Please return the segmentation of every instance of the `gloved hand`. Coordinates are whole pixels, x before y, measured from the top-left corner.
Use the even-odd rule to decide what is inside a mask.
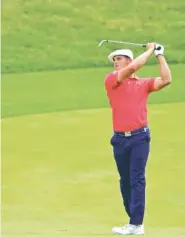
[[[156,43],[156,48],[160,47],[160,49],[156,49],[155,48],[154,53],[156,56],[160,55],[164,55],[164,46]]]

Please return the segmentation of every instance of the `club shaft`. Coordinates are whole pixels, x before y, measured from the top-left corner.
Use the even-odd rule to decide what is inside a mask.
[[[111,40],[107,40],[107,42],[115,43],[124,44],[133,45],[142,47],[146,47],[146,45],[142,44],[134,43],[121,41]]]
[[[120,41],[112,40],[102,40],[99,44],[98,46],[100,47],[103,43],[107,42],[114,43],[124,44],[138,46],[142,47],[146,47],[148,45],[146,44],[141,44],[129,42]],[[159,50],[162,48],[160,46],[157,48],[155,48]]]

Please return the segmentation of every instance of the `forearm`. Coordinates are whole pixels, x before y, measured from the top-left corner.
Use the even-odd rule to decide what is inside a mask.
[[[139,69],[144,65],[145,65],[148,60],[153,53],[153,49],[148,49],[148,50],[133,60],[134,61],[130,63],[130,67],[133,68],[134,72],[135,72]]]
[[[160,72],[161,80],[162,80],[167,83],[171,83],[172,80],[171,75],[170,69],[167,62],[166,61],[163,55],[158,55],[157,57],[160,67]]]
[[[139,56],[132,61],[127,67],[120,70],[119,73],[118,77],[118,81],[120,81],[120,82],[129,77],[144,65],[148,60],[153,53],[153,49],[149,48],[151,49],[149,49]]]

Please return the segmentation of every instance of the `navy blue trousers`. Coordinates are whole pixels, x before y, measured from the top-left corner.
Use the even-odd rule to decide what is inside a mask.
[[[127,213],[130,218],[130,224],[139,225],[143,223],[145,207],[145,188],[146,184],[145,177],[145,169],[147,161],[150,148],[150,134],[149,129],[147,131],[128,137],[123,136],[118,133],[114,133],[113,137],[111,139],[111,143],[113,147],[113,152],[120,178],[120,189],[122,196],[125,209]]]

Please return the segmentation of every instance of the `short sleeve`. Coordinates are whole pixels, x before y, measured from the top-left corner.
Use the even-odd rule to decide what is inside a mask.
[[[105,78],[105,88],[108,89],[106,90],[111,89],[117,85],[118,85],[117,76],[118,78],[118,73],[119,72],[115,71],[113,72],[112,72],[108,74],[107,75]]]
[[[146,86],[148,93],[150,93],[156,91],[155,86],[154,88],[155,78],[148,78],[146,79],[145,80]]]

